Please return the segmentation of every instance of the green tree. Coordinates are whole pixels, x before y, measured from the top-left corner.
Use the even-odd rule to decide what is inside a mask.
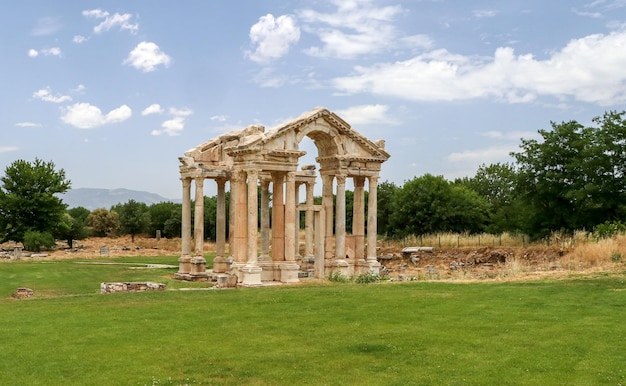
[[[150,221],[150,214],[148,210],[148,206],[144,203],[138,202],[130,198],[126,203],[116,205],[110,210],[119,214],[120,230],[123,234],[131,234],[131,240],[134,244],[134,238],[136,235],[145,233],[149,229]]]
[[[67,211],[64,215],[62,219],[59,223],[54,233],[55,237],[62,240],[66,240],[69,248],[73,248],[73,241],[86,239],[89,235],[89,229],[86,224],[86,220],[87,216],[84,216],[84,212],[75,209],[79,209],[80,207]],[[87,215],[90,213],[87,209]],[[74,213],[76,217],[71,214]]]
[[[385,181],[377,185],[377,233],[389,236],[394,235],[393,227],[391,220],[393,211],[392,204],[393,200],[398,188],[395,184]]]
[[[166,229],[166,223],[175,217],[178,217],[178,223],[180,223],[180,217],[182,204],[169,202],[163,202],[159,203],[153,204],[148,207],[151,221],[148,231],[152,235],[156,234],[156,230],[162,230],[163,236],[171,238],[180,236],[180,231],[177,233],[169,233],[170,229]]]
[[[446,231],[455,232],[479,232],[483,230],[487,219],[488,203],[475,192],[463,186],[456,186],[446,180],[441,176],[426,175],[410,180],[397,190],[393,197],[391,220],[392,234],[400,236],[411,234],[416,235]]]
[[[56,170],[53,162],[45,162],[36,158],[33,163],[22,160],[15,161],[5,169],[5,175],[0,178],[0,241],[12,240],[17,241],[23,241],[26,231],[32,231],[51,234],[65,212],[66,206],[58,195],[66,192],[71,186],[71,182],[67,180],[63,169]]]
[[[585,127],[574,120],[558,124],[551,122],[552,130],[538,130],[543,140],[523,139],[520,152],[511,154],[516,158],[520,173],[520,190],[525,201],[532,209],[532,214],[526,231],[537,238],[557,230],[569,232],[579,229],[592,229],[597,225],[607,221],[620,220],[626,213],[624,205],[626,197],[626,182],[624,178],[626,155],[626,124],[623,118],[624,113],[610,112],[593,120],[597,127]]]
[[[509,163],[498,163],[489,165],[481,165],[474,176],[470,178],[458,179],[454,183],[463,185],[478,193],[481,197],[485,199],[489,205],[489,218],[486,231],[491,233],[512,232],[516,232],[521,230],[523,226],[526,211],[522,202],[517,188],[519,176],[514,165]]]
[[[88,216],[86,220],[87,225],[92,229],[94,235],[102,237],[113,235],[119,230],[120,226],[119,216],[117,212],[107,210],[106,208],[96,208]]]

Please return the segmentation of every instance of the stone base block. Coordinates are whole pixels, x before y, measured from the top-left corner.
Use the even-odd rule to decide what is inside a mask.
[[[230,269],[231,262],[229,261],[225,258],[221,256],[219,256],[214,259],[213,264],[213,272],[218,273],[225,273],[229,271]]]
[[[261,279],[261,280],[265,282],[270,281],[274,281],[275,279],[275,265],[273,262],[269,261],[261,261],[257,264],[262,268]]]
[[[179,265],[179,269],[178,273],[181,274],[189,274],[191,270],[191,257],[187,255],[185,256],[181,256],[178,260]]]
[[[329,262],[328,267],[330,269],[326,271],[329,273],[334,271],[338,271],[342,275],[348,277],[352,276],[354,273],[354,267],[349,264],[349,262],[343,259],[334,259]]]
[[[295,263],[285,263],[280,265],[279,266],[281,276],[280,281],[284,283],[295,283],[299,282],[298,274],[299,270],[299,265]]]
[[[175,273],[174,278],[178,280],[191,281],[208,281],[209,279],[209,273],[205,272],[204,273],[196,274],[186,273],[188,274]]]
[[[247,286],[259,286],[262,284],[261,279],[262,268],[256,265],[245,265],[241,270],[243,276],[241,282],[242,285]]]
[[[371,259],[366,260],[367,266],[368,264],[369,269],[372,274],[378,275],[380,274],[380,270],[382,266],[375,258]]]

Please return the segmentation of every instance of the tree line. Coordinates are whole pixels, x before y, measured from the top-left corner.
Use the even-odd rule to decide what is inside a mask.
[[[406,181],[401,186],[386,181],[378,184],[378,233],[390,238],[446,232],[491,233],[521,233],[537,239],[555,232],[572,233],[577,230],[624,229],[623,220],[626,215],[626,127],[625,112],[610,111],[592,120],[592,125],[587,127],[575,121],[551,123],[551,130],[538,130],[539,139],[521,139],[519,151],[511,153],[514,162],[481,165],[474,176],[451,180],[428,174]],[[101,208],[90,211],[82,207],[67,209],[60,196],[72,186],[63,169],[56,170],[54,164],[37,159],[32,163],[20,159],[9,166],[0,180],[0,243],[9,240],[45,246],[54,243],[54,239],[67,240],[71,248],[72,241],[94,236],[155,234],[158,229],[164,237],[178,237],[181,233],[182,204],[165,202],[150,205],[130,200],[107,209]],[[204,220],[205,238],[215,240],[217,197],[204,197]],[[353,191],[346,191],[346,228],[350,232],[352,224]],[[315,197],[315,203],[321,202],[321,197]]]

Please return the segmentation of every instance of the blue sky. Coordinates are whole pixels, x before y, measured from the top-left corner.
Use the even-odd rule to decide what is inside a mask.
[[[479,165],[510,161],[509,153],[519,149],[520,138],[536,138],[537,129],[550,129],[550,123],[574,120],[586,125],[606,111],[626,109],[626,0],[510,1],[349,0],[115,1],[26,0],[0,3],[1,90],[0,139],[0,170],[18,159],[52,161],[65,171],[74,188],[123,188],[150,191],[168,198],[181,198],[177,159],[187,150],[218,135],[259,123],[268,129],[321,105],[335,112],[371,140],[384,139],[391,158],[383,166],[381,180],[399,184],[427,173],[452,178],[474,175]],[[313,144],[307,140],[300,147],[308,152],[301,164],[311,163],[315,156]],[[205,184],[207,195],[213,195],[210,184]]]

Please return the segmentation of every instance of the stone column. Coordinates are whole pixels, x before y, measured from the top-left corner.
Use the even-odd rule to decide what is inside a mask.
[[[364,239],[365,235],[365,217],[364,194],[364,189],[365,177],[354,177],[354,182],[355,188],[354,192],[353,213],[352,235],[355,237],[355,258],[359,260],[364,259],[365,253],[364,247],[365,241]]]
[[[334,256],[333,251],[333,200],[333,181],[334,177],[331,175],[322,175],[322,181],[323,185],[322,188],[323,192],[322,203],[323,208],[322,209],[325,213],[324,217],[326,222],[322,225],[325,227],[324,234],[325,235],[324,252],[325,259],[332,260]]]
[[[181,256],[178,260],[179,264],[179,268],[178,275],[185,275],[189,274],[191,267],[190,263],[191,257],[191,241],[192,237],[191,232],[191,178],[181,178],[183,187],[182,196],[181,240],[182,247]]]
[[[203,187],[204,183],[204,177],[196,177],[195,182],[196,188],[194,198],[195,202],[194,215],[194,242],[195,246],[194,251],[194,256],[191,260],[191,276],[195,278],[206,277],[206,261],[203,255],[204,243],[204,191]]]
[[[246,253],[247,255],[247,194],[245,173],[242,171],[237,171],[233,173],[233,180],[236,186],[235,193],[235,219],[234,238],[235,262],[237,263],[244,264],[247,260]]]
[[[264,261],[269,260],[270,236],[270,223],[269,200],[269,180],[263,179],[261,182],[261,228],[261,251],[260,260]]]
[[[296,209],[295,172],[288,172],[286,176],[285,208],[285,261],[295,261],[295,247]]]
[[[346,181],[346,175],[337,175],[336,209],[335,218],[335,255],[336,259],[345,259],[346,255],[345,253],[346,217],[345,185]]]
[[[234,243],[235,235],[235,216],[236,218],[235,209],[235,203],[236,185],[232,178],[232,174],[229,183],[229,189],[230,193],[229,198],[229,205],[228,209],[229,213],[228,241],[229,245],[229,256],[231,261],[234,261],[235,251],[235,241]]]
[[[380,264],[377,260],[376,252],[377,240],[377,191],[378,175],[368,177],[369,184],[368,207],[367,239],[367,261],[373,273],[378,274],[379,272]]]
[[[325,212],[323,208],[320,210],[314,212],[315,241],[315,264],[314,262],[315,277],[322,280],[325,276],[324,246],[325,242],[324,238],[325,218]]]
[[[300,224],[300,212],[298,208],[300,198],[299,197],[299,190],[301,182],[296,181],[294,190],[295,196],[294,200],[295,204],[295,211],[294,216],[295,220],[294,225],[294,247],[295,245],[294,254],[296,260],[300,257],[299,246],[299,242],[300,236],[299,238]]]
[[[284,261],[285,259],[284,219],[285,214],[284,209],[283,195],[284,183],[284,173],[275,173],[271,176],[273,177],[272,214],[272,223],[271,227],[272,237],[272,261]]]
[[[284,231],[285,253],[285,262],[280,266],[281,274],[281,281],[287,283],[299,282],[298,273],[299,267],[295,260],[295,243],[296,203],[295,180],[295,172],[288,172],[286,176],[285,209],[285,227]]]
[[[225,254],[226,225],[225,194],[225,188],[226,180],[223,178],[216,178],[217,187],[216,234],[216,256],[213,265],[213,272],[218,273],[225,273],[228,269],[228,265],[226,261]]]
[[[242,269],[243,274],[242,285],[260,285],[262,268],[258,266],[258,259],[257,255],[258,251],[257,243],[258,233],[258,170],[248,170],[247,173],[248,182],[247,187],[247,263]]]
[[[308,259],[313,257],[314,249],[313,239],[314,239],[313,229],[314,225],[313,207],[314,203],[314,183],[308,182],[306,185],[306,206],[307,208],[305,214],[305,255]]]
[[[256,265],[258,258],[257,254],[258,254],[258,209],[258,170],[249,170],[247,173],[248,182],[247,189],[247,261],[248,264]]]

